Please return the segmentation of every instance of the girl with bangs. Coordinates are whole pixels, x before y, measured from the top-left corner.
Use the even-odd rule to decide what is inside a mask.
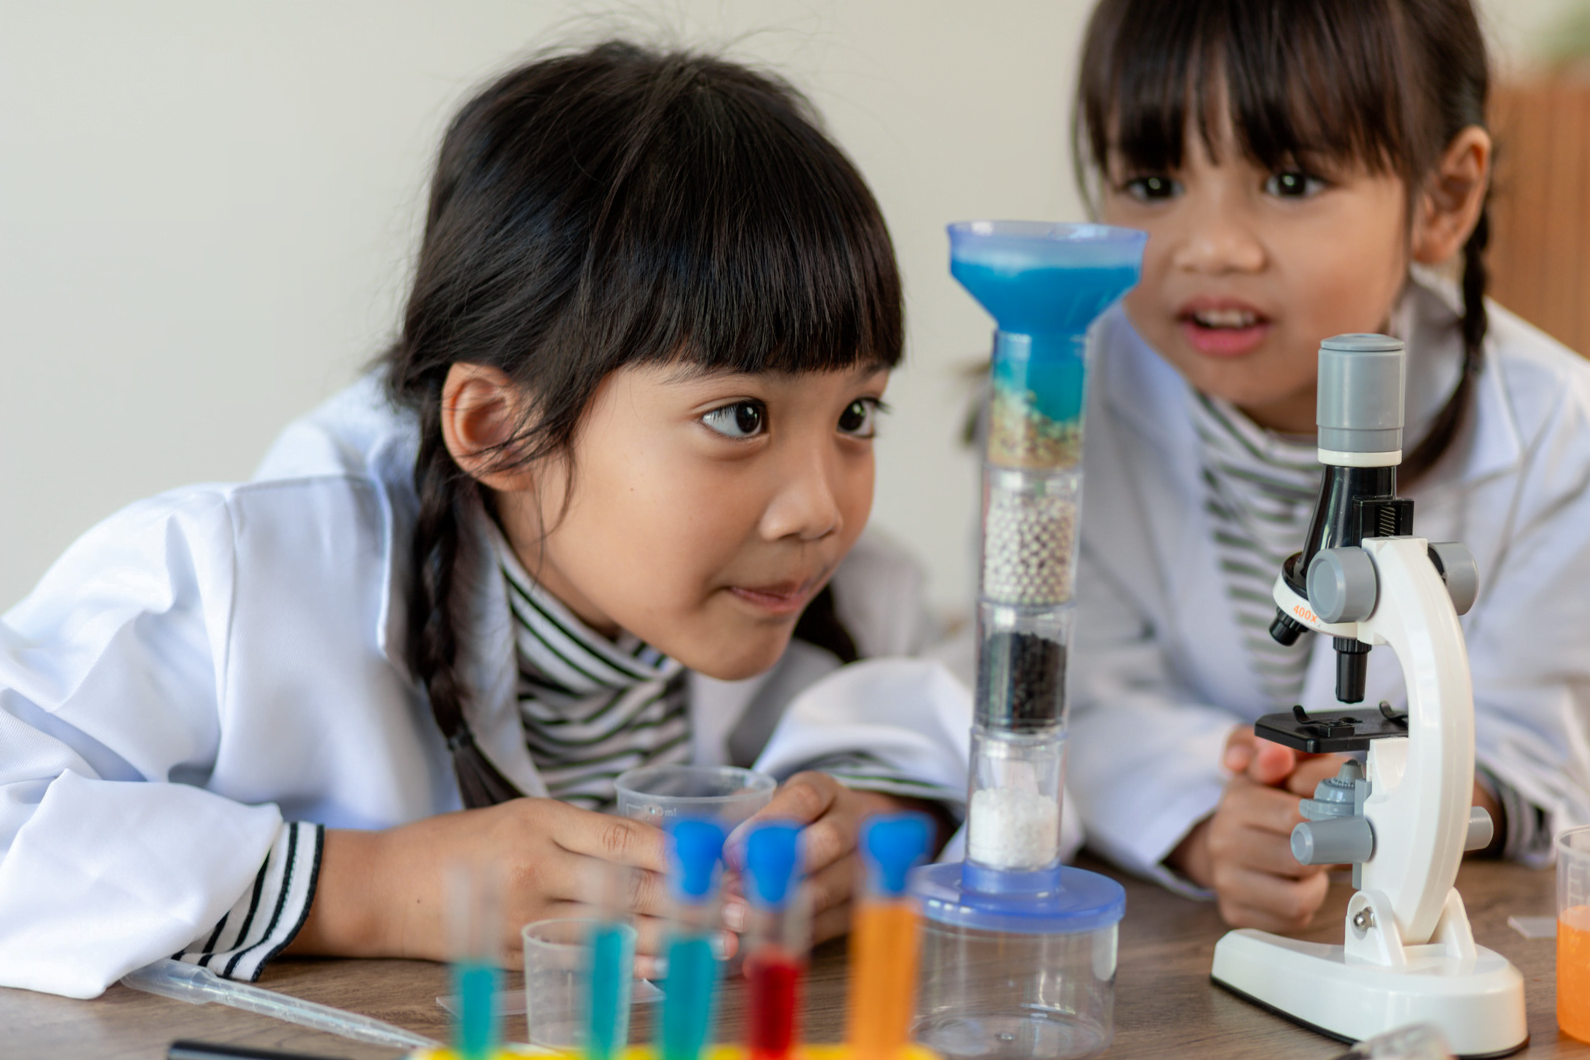
[[[890,240],[874,197],[799,94],[782,81],[709,57],[615,44],[540,59],[504,75],[463,106],[442,143],[411,295],[397,340],[371,375],[285,431],[251,483],[178,490],[127,509],[81,539],[0,625],[0,985],[92,997],[130,969],[171,954],[250,980],[279,952],[444,958],[440,870],[448,861],[502,861],[506,869],[502,958],[517,965],[519,924],[577,911],[599,862],[633,868],[641,954],[656,953],[665,858],[660,830],[609,816],[616,774],[637,765],[682,762],[753,764],[792,695],[858,656],[908,654],[924,637],[917,568],[877,542],[858,542],[872,502],[874,427],[903,342],[901,288]],[[945,792],[856,748],[786,780],[766,814],[803,821],[818,938],[844,930],[858,818]]]
[[[1229,924],[1285,931],[1306,926],[1328,891],[1323,868],[1298,866],[1287,845],[1299,800],[1341,764],[1337,756],[1308,757],[1253,738],[1252,721],[1298,702],[1307,710],[1335,709],[1333,651],[1315,635],[1286,648],[1270,640],[1271,586],[1283,559],[1302,545],[1320,478],[1313,438],[1319,341],[1344,332],[1389,332],[1407,342],[1407,453],[1398,483],[1415,501],[1419,535],[1467,543],[1482,571],[1479,599],[1463,621],[1474,684],[1478,758],[1474,797],[1498,825],[1491,853],[1538,865],[1549,861],[1551,835],[1590,814],[1590,365],[1484,298],[1491,139],[1484,124],[1489,72],[1480,28],[1469,0],[1102,0],[1085,35],[1074,132],[1079,177],[1103,220],[1149,232],[1142,281],[1102,323],[1085,458],[1088,466],[1069,783],[1092,845],[1125,867],[1216,899]],[[1395,656],[1371,653],[1366,702],[1407,701]]]

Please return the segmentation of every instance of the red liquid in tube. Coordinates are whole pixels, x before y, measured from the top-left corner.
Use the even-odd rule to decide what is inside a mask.
[[[777,946],[767,946],[751,955],[745,962],[744,973],[747,983],[749,1060],[789,1060],[795,1045],[803,964]]]

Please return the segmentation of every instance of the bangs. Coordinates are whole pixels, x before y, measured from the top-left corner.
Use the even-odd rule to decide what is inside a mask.
[[[1116,160],[1133,170],[1170,171],[1183,165],[1188,129],[1193,128],[1212,161],[1221,161],[1220,129],[1228,114],[1234,147],[1248,161],[1267,171],[1298,165],[1322,170],[1357,165],[1373,173],[1417,171],[1408,130],[1418,128],[1412,95],[1403,88],[1411,57],[1401,42],[1401,13],[1389,0],[1105,0],[1089,23],[1079,81],[1075,149],[1080,175],[1085,152],[1100,172]]]
[[[532,396],[512,451],[526,459],[567,447],[596,388],[611,373],[632,364],[687,363],[710,371],[807,373],[869,364],[893,368],[901,359],[904,331],[901,286],[891,242],[878,206],[849,159],[825,136],[804,97],[775,77],[728,62],[685,52],[660,53],[617,40],[574,54],[549,56],[507,73],[464,106],[444,138],[402,337],[389,354],[389,387],[400,399],[428,409],[456,361],[496,366]]]
[[[842,369],[861,363],[897,366],[903,347],[902,297],[896,263],[880,210],[852,163],[818,130],[815,117],[801,109],[771,107],[748,85],[739,93],[686,82],[650,122],[651,127],[614,183],[590,245],[580,286],[588,306],[603,306],[609,323],[599,341],[623,362],[684,361],[713,371],[798,373]]]

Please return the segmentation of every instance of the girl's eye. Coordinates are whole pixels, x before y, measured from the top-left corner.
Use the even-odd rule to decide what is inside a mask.
[[[1169,200],[1179,194],[1181,189],[1178,182],[1166,175],[1147,175],[1131,178],[1123,183],[1122,190],[1131,197],[1141,202],[1157,202]]]
[[[874,399],[861,398],[849,404],[839,417],[838,427],[841,432],[854,437],[867,439],[874,438],[876,431],[876,420],[882,404]]]
[[[1301,171],[1285,171],[1270,176],[1265,183],[1264,189],[1267,194],[1280,198],[1290,198],[1299,199],[1312,197],[1325,189],[1326,185],[1324,181]]]
[[[710,411],[701,417],[701,422],[714,431],[730,438],[750,438],[765,431],[766,413],[762,403],[753,401],[741,401]]]

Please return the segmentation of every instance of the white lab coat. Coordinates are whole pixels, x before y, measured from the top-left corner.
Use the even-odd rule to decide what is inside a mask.
[[[1084,507],[1077,642],[1071,668],[1071,740],[1068,783],[1091,845],[1129,869],[1178,885],[1161,862],[1197,821],[1215,810],[1225,779],[1218,765],[1228,730],[1279,708],[1264,699],[1228,600],[1206,514],[1189,388],[1176,372],[1139,338],[1118,306],[1099,325],[1086,423]],[[1477,378],[1475,416],[1439,466],[1413,487],[1416,533],[1433,541],[1460,540],[1474,552],[1482,580],[1478,600],[1462,620],[1473,677],[1478,761],[1548,813],[1554,829],[1590,819],[1590,365],[1504,310],[1492,308],[1484,371]],[[1455,382],[1461,355],[1450,291],[1415,282],[1398,312],[1400,328],[1409,345],[1407,438],[1416,439]],[[1301,700],[1307,710],[1334,709],[1334,654],[1325,638],[1305,634],[1312,655]],[[1365,702],[1406,703],[1399,666],[1390,649],[1370,653]]]
[[[382,402],[369,378],[285,430],[253,482],[181,489],[131,506],[86,534],[52,567],[32,594],[0,619],[0,985],[92,997],[129,970],[181,950],[213,926],[252,884],[285,819],[356,829],[383,829],[461,806],[451,763],[424,696],[401,662],[407,544],[417,505],[411,482],[415,429]],[[482,546],[462,670],[474,691],[465,713],[477,742],[503,774],[529,795],[546,793],[523,741],[515,696],[516,668],[504,583]],[[865,654],[908,654],[927,640],[917,567],[875,538],[865,537],[835,575],[836,608]],[[769,675],[733,684],[695,677],[695,758],[724,761],[729,734],[758,702],[787,696],[836,668],[831,656],[798,642]],[[845,721],[863,720],[870,705],[841,699],[830,695]]]

